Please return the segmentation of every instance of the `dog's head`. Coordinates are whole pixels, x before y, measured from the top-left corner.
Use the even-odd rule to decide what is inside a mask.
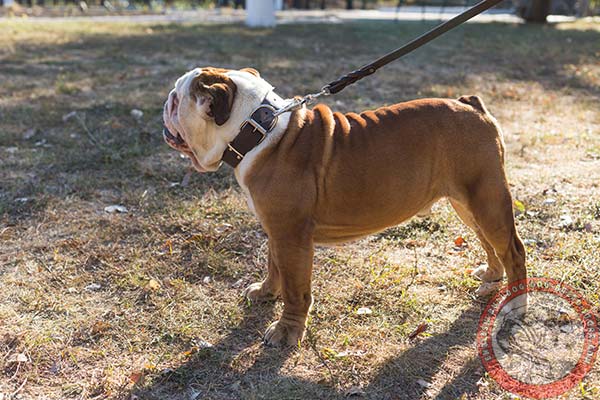
[[[261,100],[274,88],[261,78],[258,72],[250,67],[239,70],[230,70],[209,67],[205,68],[197,68],[185,74],[178,79],[164,106],[163,116],[165,127],[163,134],[165,140],[170,146],[188,156],[196,169],[201,172],[213,171],[217,170],[227,145],[237,135],[240,125],[261,102]]]

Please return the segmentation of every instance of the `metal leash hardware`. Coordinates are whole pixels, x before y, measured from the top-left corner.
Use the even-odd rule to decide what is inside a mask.
[[[305,105],[312,104],[315,100],[321,96],[327,96],[331,94],[328,87],[324,86],[318,93],[308,94],[302,97],[295,98],[289,103],[285,106],[279,109],[274,112],[274,118],[286,112],[293,111],[298,109]]]

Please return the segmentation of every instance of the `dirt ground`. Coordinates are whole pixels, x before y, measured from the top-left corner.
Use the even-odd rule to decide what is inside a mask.
[[[468,273],[485,259],[477,240],[443,200],[434,207],[433,214],[345,246],[318,249],[315,256],[314,303],[306,338],[300,348],[284,351],[262,346],[261,333],[281,312],[281,302],[253,305],[239,298],[244,287],[265,275],[266,237],[246,205],[229,166],[209,175],[188,174],[189,162],[164,145],[161,135],[161,106],[176,78],[193,66],[256,67],[285,97],[314,91],[330,80],[392,49],[432,26],[432,22],[358,22],[339,24],[290,24],[271,30],[248,30],[240,25],[220,25],[2,21],[0,33],[0,398],[41,399],[333,399],[351,397],[377,399],[513,399],[486,374],[475,351],[475,333],[484,302],[472,296],[478,284]],[[479,94],[503,127],[507,149],[507,169],[514,198],[519,232],[527,245],[529,275],[555,278],[576,287],[597,308],[600,304],[600,24],[579,22],[540,26],[495,23],[466,25],[325,102],[338,111],[356,111],[420,97],[456,97],[466,94]],[[572,399],[600,399],[600,375],[597,365],[581,384],[562,397]],[[429,327],[413,341],[408,336],[423,322]],[[107,213],[105,206],[126,206],[127,213]],[[360,307],[368,307],[372,314],[357,314]]]

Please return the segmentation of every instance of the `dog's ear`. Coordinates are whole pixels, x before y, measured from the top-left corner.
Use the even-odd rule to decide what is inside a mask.
[[[243,68],[239,71],[242,71],[247,72],[257,77],[261,77],[260,76],[259,72],[256,69],[248,67],[247,68]]]
[[[203,71],[203,72],[194,78],[190,87],[190,95],[197,99],[202,97],[206,98],[210,101],[209,108],[209,116],[213,117],[217,125],[222,125],[229,119],[237,88],[234,82],[226,75],[219,71],[208,71]]]

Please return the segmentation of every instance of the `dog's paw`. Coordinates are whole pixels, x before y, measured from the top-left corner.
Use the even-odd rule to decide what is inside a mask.
[[[475,291],[475,295],[479,297],[486,297],[497,292],[499,290],[500,290],[503,285],[501,280],[493,282],[482,282],[478,289]]]
[[[471,274],[474,278],[478,279],[484,282],[494,282],[503,279],[503,271],[495,271],[491,269],[487,263],[481,265],[472,271]]]
[[[304,335],[305,327],[294,326],[278,321],[273,323],[272,323],[266,331],[263,339],[265,344],[272,346],[282,346],[280,347],[298,346],[302,340]]]
[[[243,296],[252,302],[257,302],[268,301],[276,299],[277,295],[271,292],[265,287],[264,282],[257,282],[248,286],[244,291]]]

